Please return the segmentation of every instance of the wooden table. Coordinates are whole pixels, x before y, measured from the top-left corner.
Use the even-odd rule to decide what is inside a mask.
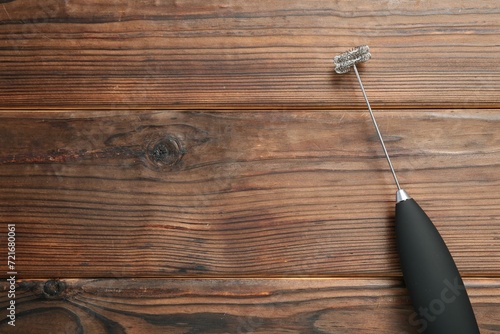
[[[357,1],[194,1],[16,0],[0,4],[0,131],[1,261],[1,333],[275,333],[419,333],[402,279],[394,239],[394,186],[353,73],[338,76],[333,70],[332,57],[358,44],[369,44],[374,58],[359,69],[402,184],[427,212],[445,239],[464,278],[482,333],[500,333],[500,11],[497,1],[407,0]],[[8,228],[15,226],[15,267],[7,267]],[[15,327],[9,326],[6,308],[15,300]],[[8,296],[11,276],[15,276],[15,299]]]

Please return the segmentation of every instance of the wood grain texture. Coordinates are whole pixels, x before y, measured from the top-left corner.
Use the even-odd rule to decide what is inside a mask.
[[[270,277],[400,275],[393,234],[394,186],[368,116],[358,112],[256,112],[208,113],[166,111],[72,112],[3,113],[0,122],[0,143],[3,149],[0,158],[0,222],[17,224],[19,268],[21,278],[82,277],[162,277],[185,276],[208,277]],[[500,115],[494,110],[428,110],[412,112],[381,111],[377,113],[402,183],[427,211],[446,240],[459,268],[465,276],[499,276],[500,178]],[[6,238],[0,238],[0,249],[5,248]]]
[[[423,323],[416,323],[404,288],[399,280],[381,279],[235,279],[133,280],[66,280],[57,282],[64,286],[57,295],[45,287],[55,281],[30,281],[20,282],[18,290],[18,327],[16,332],[1,318],[0,325],[1,333],[117,333],[130,333],[223,334],[227,333],[282,334],[363,334],[373,333],[396,334],[415,334],[423,327]],[[466,283],[482,334],[500,333],[500,280],[468,279]],[[0,296],[0,304],[2,308],[6,305],[3,292]]]
[[[310,334],[419,333],[400,274],[393,233],[394,187],[353,73],[334,75],[332,57],[358,44],[369,44],[374,58],[359,68],[402,184],[431,217],[445,239],[465,280],[482,334],[500,333],[500,44],[500,12],[498,1],[434,0],[330,1],[145,0],[137,1],[79,0],[17,0],[0,2],[0,227],[16,223],[16,329],[7,324],[8,284],[0,281],[0,333],[39,333]],[[5,278],[7,238],[0,230],[0,278]]]
[[[464,0],[398,1],[298,1],[280,0],[267,3],[231,0],[222,1],[106,1],[98,0],[56,1],[17,0],[1,5],[0,12],[0,97],[2,108],[129,108],[137,107],[150,109],[180,107],[195,109],[288,108],[344,109],[362,106],[353,75],[338,76],[333,73],[332,59],[334,55],[359,44],[370,44],[374,57],[361,71],[374,107],[414,108],[451,107],[498,107],[500,100],[500,48],[498,41],[500,30],[500,11],[496,0],[470,2]]]

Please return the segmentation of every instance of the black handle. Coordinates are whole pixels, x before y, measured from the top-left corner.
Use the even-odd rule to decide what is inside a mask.
[[[416,313],[409,317],[410,323],[417,328],[418,333],[435,334],[476,334],[480,333],[464,284],[453,259],[441,236],[427,215],[413,199],[407,199],[396,204],[396,238],[404,279]]]

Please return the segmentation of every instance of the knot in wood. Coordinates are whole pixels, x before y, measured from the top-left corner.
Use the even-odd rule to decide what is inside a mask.
[[[185,152],[180,142],[176,137],[168,136],[153,142],[149,145],[147,152],[148,158],[152,164],[157,167],[172,166],[178,163],[182,158]]]
[[[44,284],[43,289],[43,294],[46,298],[50,299],[54,299],[60,297],[62,292],[65,290],[65,284],[62,282],[58,280],[49,280]]]

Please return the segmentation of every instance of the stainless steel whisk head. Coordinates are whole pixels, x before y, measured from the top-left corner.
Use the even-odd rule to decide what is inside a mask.
[[[369,51],[369,47],[367,45],[363,45],[354,48],[341,54],[334,57],[334,64],[336,65],[335,69],[336,73],[341,74],[349,72],[354,65],[359,63],[368,61],[372,57]]]

